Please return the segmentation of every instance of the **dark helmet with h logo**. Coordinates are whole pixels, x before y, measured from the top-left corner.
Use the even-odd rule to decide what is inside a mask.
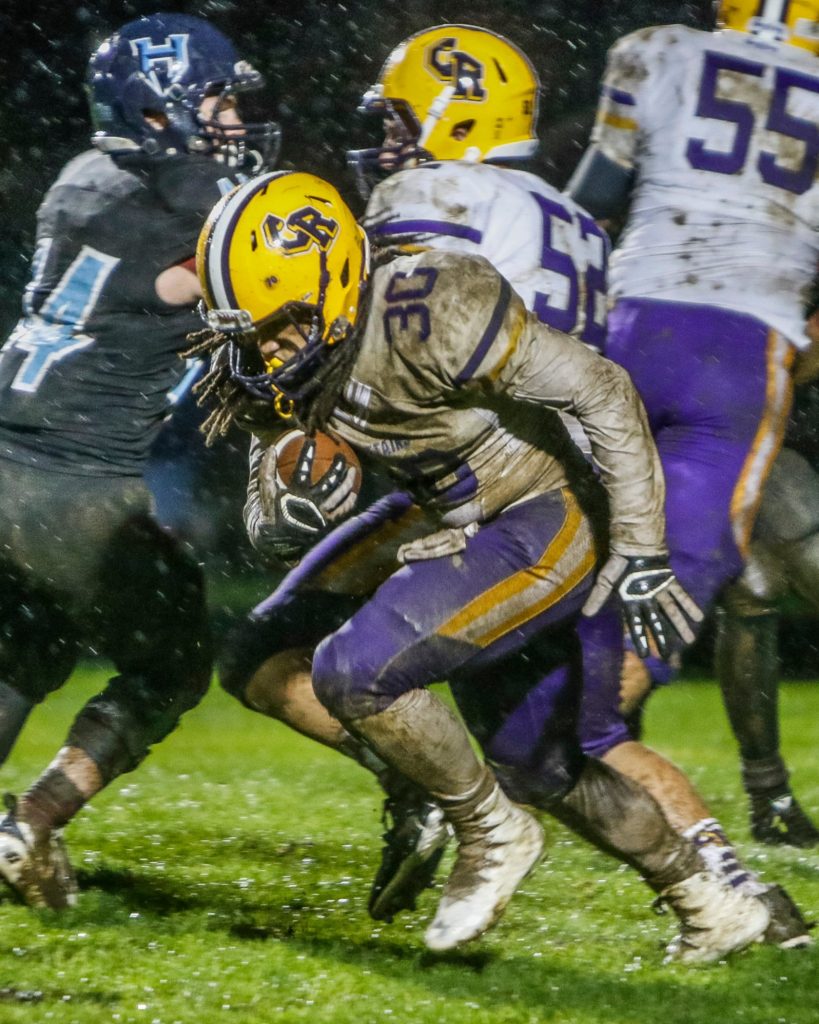
[[[96,132],[92,140],[102,151],[120,153],[139,150],[149,155],[197,152],[217,156],[233,167],[245,163],[249,152],[259,153],[256,166],[270,163],[278,146],[279,130],[274,121],[245,123],[232,130],[218,119],[219,109],[236,103],[241,94],[262,88],[263,78],[248,62],[240,60],[232,42],[209,23],[197,17],[173,13],[157,13],[126,24],[98,47],[90,61],[87,81]],[[212,96],[217,98],[212,110],[204,114],[200,109],[205,99]]]

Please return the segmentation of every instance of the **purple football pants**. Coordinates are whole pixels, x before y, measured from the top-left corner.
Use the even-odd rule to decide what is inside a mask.
[[[382,711],[404,692],[448,679],[469,727],[494,763],[530,773],[537,794],[557,796],[571,787],[583,762],[576,729],[582,685],[580,649],[574,625],[593,581],[597,555],[589,522],[569,491],[548,493],[508,510],[480,528],[458,555],[411,563],[372,583],[368,597],[365,579],[359,574],[356,596],[334,581],[334,563],[346,576],[357,548],[371,549],[373,536],[400,537],[402,512],[412,513],[406,500],[394,495],[344,524],[321,542],[250,617],[236,651],[256,651],[227,687],[239,695],[242,681],[264,657],[290,646],[315,645],[313,684],[319,699],[340,719],[350,721]],[[596,620],[621,636],[619,614],[607,610]],[[607,690],[617,689],[620,664],[610,659],[603,663],[611,675]]]
[[[627,369],[644,403],[665,474],[667,535],[671,565],[682,585],[705,611],[725,585],[741,573],[765,479],[780,448],[790,406],[792,347],[784,337],[753,317],[711,307],[628,298],[617,303],[609,318],[606,356]],[[620,694],[608,691],[612,674],[588,668],[585,672],[584,710],[580,725],[584,751],[600,756],[619,742],[622,720],[617,708]],[[656,683],[670,678],[666,665],[650,665]]]

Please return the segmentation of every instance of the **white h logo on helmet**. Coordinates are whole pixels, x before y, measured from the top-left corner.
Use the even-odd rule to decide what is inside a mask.
[[[168,77],[178,79],[189,67],[188,45],[189,35],[185,33],[173,33],[167,37],[164,43],[155,44],[149,36],[132,40],[131,43],[134,54],[139,60],[140,70],[147,75],[160,70],[165,72]]]

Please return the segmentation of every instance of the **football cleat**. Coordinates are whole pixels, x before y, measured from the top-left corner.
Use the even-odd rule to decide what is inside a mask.
[[[511,803],[496,784],[488,796],[477,808],[474,818],[458,827],[459,846],[453,870],[447,881],[435,916],[424,935],[427,948],[436,951],[449,950],[480,936],[498,920],[518,886],[537,864],[543,854],[544,838],[540,825],[529,813]]]
[[[75,875],[59,833],[51,830],[36,830],[28,824],[16,819],[16,798],[7,793],[5,800],[8,813],[0,820],[0,876],[23,902],[32,907],[59,910],[75,905],[77,897],[77,884]]]
[[[773,799],[765,798],[752,798],[751,821],[751,831],[753,838],[760,842],[770,845],[787,845],[797,847],[808,847],[819,845],[819,831],[792,795],[787,792]]]
[[[665,963],[703,964],[720,960],[730,953],[740,950],[763,937],[770,923],[770,914],[767,906],[757,898],[725,886],[709,872],[699,872],[667,888],[660,893],[659,902],[667,904],[679,918],[681,926],[680,934],[667,946]]]
[[[807,922],[799,909],[784,888],[778,885],[772,885],[766,890],[754,897],[769,910],[770,921],[762,940],[768,944],[776,945],[783,949],[803,948],[814,944],[808,932],[816,926],[813,922]]]
[[[384,845],[380,864],[371,890],[368,907],[372,919],[391,922],[395,915],[403,910],[415,911],[418,895],[431,885],[452,831],[445,819],[442,810],[434,803],[387,798],[384,805],[384,820],[391,823],[383,835]]]

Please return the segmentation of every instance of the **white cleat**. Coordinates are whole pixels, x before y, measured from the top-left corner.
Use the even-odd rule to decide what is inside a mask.
[[[475,821],[459,831],[459,846],[455,864],[446,885],[435,916],[424,935],[427,948],[436,951],[449,950],[480,936],[498,920],[518,886],[539,861],[543,853],[544,839],[541,827],[529,813],[511,803],[497,785],[477,809]]]
[[[665,889],[659,896],[662,901],[668,903],[680,919],[681,932],[668,946],[665,962],[678,962],[686,964],[701,964],[714,962],[763,938],[770,921],[770,915],[767,907],[758,899],[726,886],[714,876],[706,872],[698,872],[690,877]]]
[[[64,909],[76,904],[77,896],[76,878],[59,833],[52,831],[37,832],[29,825],[16,819],[14,799],[7,799],[8,812],[0,821],[0,876],[25,904],[35,908]]]

